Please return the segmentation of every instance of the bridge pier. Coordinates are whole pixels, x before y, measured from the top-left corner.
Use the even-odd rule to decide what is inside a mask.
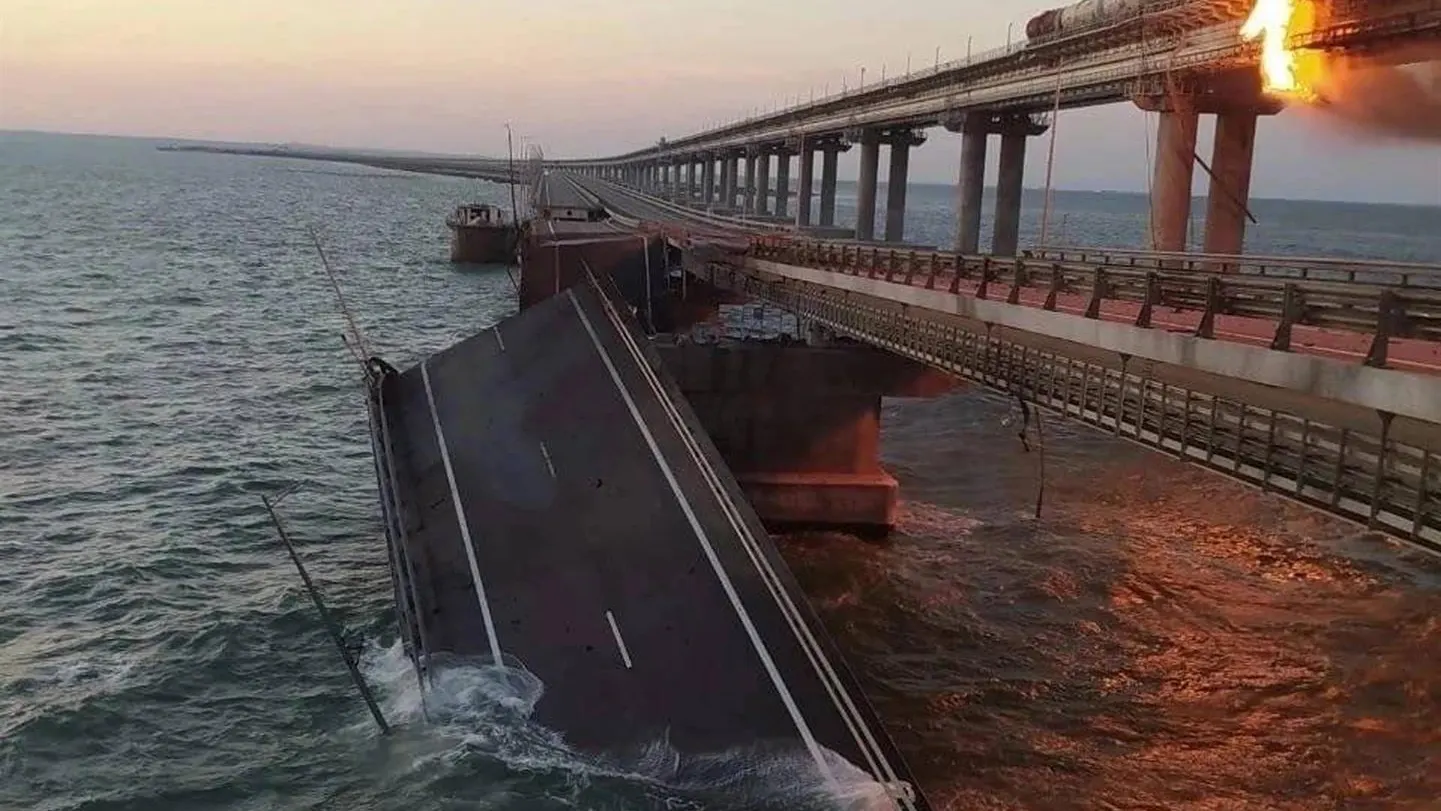
[[[702,198],[701,203],[702,207],[708,207],[715,201],[715,174],[716,162],[714,156],[706,153],[702,158]]]
[[[1153,250],[1167,252],[1181,252],[1187,249],[1199,114],[1193,105],[1182,105],[1160,112],[1151,196],[1151,237]]]
[[[657,351],[759,517],[770,527],[835,527],[884,532],[896,524],[898,483],[879,463],[881,397],[934,397],[955,387],[957,381],[918,364],[871,348],[848,344],[825,346],[753,344],[731,341],[719,344],[656,342]]]
[[[814,165],[815,149],[802,137],[799,154],[799,183],[797,192],[797,225],[804,227],[811,224],[812,204],[814,185]]]
[[[745,172],[743,196],[743,214],[748,215],[755,215],[755,210],[757,165],[760,151],[755,147],[747,147],[745,154]]]
[[[1213,177],[1208,195],[1203,251],[1209,254],[1240,255],[1243,251],[1258,115],[1253,109],[1221,113],[1217,116],[1211,164]]]
[[[1047,126],[1031,116],[981,111],[954,112],[941,122],[948,131],[962,133],[962,143],[957,191],[957,228],[956,251],[967,256],[980,253],[982,203],[985,183],[986,157],[989,135],[1000,134],[1001,140],[997,185],[996,210],[993,228],[991,251],[995,256],[1015,256],[1019,246],[1019,229],[1024,186],[1024,168],[1027,139],[1045,132]]]
[[[846,137],[853,142],[859,141],[861,149],[858,183],[858,194],[855,239],[862,241],[874,240],[878,166],[879,160],[880,132],[873,130],[865,130]]]
[[[1158,113],[1159,119],[1152,187],[1151,235],[1152,249],[1164,252],[1183,252],[1189,249],[1189,229],[1199,116],[1214,113],[1216,121],[1203,248],[1204,252],[1233,255],[1242,253],[1258,116],[1278,113],[1283,104],[1262,94],[1258,75],[1249,70],[1216,77],[1179,93],[1175,89],[1134,97],[1134,103],[1144,111]]]
[[[742,157],[742,153],[731,151],[726,153],[724,160],[728,168],[729,183],[724,192],[724,207],[733,211],[737,208],[737,198],[739,183],[740,162]]]
[[[791,160],[791,154],[787,146],[781,146],[775,151],[777,162],[774,216],[784,218],[788,215],[789,205],[789,176]]]
[[[692,157],[689,161],[687,186],[686,193],[686,203],[693,203],[697,201],[699,194],[699,178],[701,166],[699,160]]]
[[[992,255],[1008,257],[1017,255],[1019,244],[1019,231],[1024,192],[1024,168],[1027,139],[1045,132],[1046,126],[1027,116],[1005,118],[1000,127],[1001,141],[998,172],[996,209],[992,245]]]
[[[767,216],[769,211],[770,157],[769,153],[763,146],[756,156],[756,182],[754,200],[755,209],[753,213],[758,216]]]
[[[977,116],[967,115],[957,122],[947,124],[946,129],[961,132],[962,140],[957,195],[958,230],[956,244],[956,252],[964,255],[975,255],[979,253],[982,209],[986,169],[986,156],[989,134],[985,120]]]
[[[908,185],[908,161],[910,147],[923,144],[926,136],[921,131],[901,130],[888,134],[887,139],[890,151],[890,162],[887,181],[887,208],[884,240],[888,242],[902,242],[904,238],[905,210]]]
[[[819,215],[819,226],[832,228],[835,224],[835,211],[837,184],[838,155],[848,147],[838,141],[832,141],[822,146],[822,164]]]

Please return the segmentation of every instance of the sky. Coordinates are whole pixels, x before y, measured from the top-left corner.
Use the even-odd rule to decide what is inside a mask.
[[[454,0],[0,0],[0,128],[504,155],[506,122],[555,158],[626,152],[794,98],[849,86],[906,70],[953,59],[1019,38],[1027,18],[1051,4],[986,0],[625,0],[525,0],[511,4]],[[1260,124],[1253,196],[1441,204],[1441,144],[1402,142],[1351,134],[1315,111],[1289,110]],[[1146,145],[1155,123],[1127,104],[1062,113],[1057,129],[1052,181],[1057,188],[1144,191],[1147,177]],[[934,129],[927,144],[911,153],[912,180],[954,182],[959,139]],[[1044,185],[1048,136],[1031,142],[1026,184]],[[854,176],[857,149],[842,161],[841,177]],[[1204,119],[1199,152],[1209,153],[1210,129]]]

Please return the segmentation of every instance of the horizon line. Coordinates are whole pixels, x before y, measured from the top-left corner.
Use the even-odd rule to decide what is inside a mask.
[[[367,152],[404,153],[436,158],[480,160],[505,160],[505,157],[389,147],[345,147],[299,142],[228,140],[167,135],[138,135],[92,132],[0,128],[0,135],[33,135],[90,138],[105,138],[152,142],[165,141],[230,146],[263,147],[299,147],[363,154]],[[1315,203],[1431,209],[1441,208],[1441,203],[1379,201],[1294,197],[1274,197],[1252,196],[1249,201],[1258,202]],[[1124,195],[1146,197],[1147,190],[1054,187],[1049,191],[1082,194]],[[957,183],[940,180],[909,180],[907,186],[930,186],[954,188]],[[1023,192],[1046,193],[1046,187],[1024,186]],[[857,183],[857,178],[837,178],[838,183]],[[888,185],[886,181],[878,179],[878,187]],[[1205,195],[1193,195],[1193,199],[1205,199]],[[985,190],[995,190],[995,185],[986,185]],[[582,158],[562,158],[559,160],[585,160]]]

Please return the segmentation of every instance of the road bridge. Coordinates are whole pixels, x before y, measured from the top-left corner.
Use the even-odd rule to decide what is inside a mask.
[[[1441,551],[1441,296],[1441,266],[1230,256],[1189,256],[1126,251],[1033,251],[1011,259],[807,239],[780,227],[701,211],[607,181],[575,178],[622,221],[663,236],[684,255],[685,272],[711,285],[774,303],[837,333],[951,373],[1406,540]]]

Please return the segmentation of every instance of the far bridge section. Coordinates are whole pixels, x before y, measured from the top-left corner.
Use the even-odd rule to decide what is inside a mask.
[[[567,752],[584,765],[654,746],[674,748],[676,777],[693,784],[699,775],[717,784],[707,799],[728,806],[770,797],[780,807],[811,807],[825,796],[898,811],[923,811],[928,805],[679,389],[617,292],[605,279],[589,275],[502,323],[401,371],[373,360],[370,401],[377,470],[401,626],[424,687],[447,663],[480,666],[501,685],[531,685],[540,691],[532,713],[522,720],[561,734]],[[656,791],[679,790],[659,778]]]
[[[546,165],[612,181],[698,209],[762,223],[787,223],[829,239],[843,235],[864,242],[904,243],[910,155],[936,126],[961,135],[955,251],[973,255],[983,250],[981,206],[991,142],[999,141],[995,218],[988,249],[996,257],[1018,253],[1025,158],[1029,140],[1049,131],[1058,111],[1121,102],[1156,114],[1149,248],[1167,253],[1189,249],[1194,169],[1199,166],[1211,178],[1200,244],[1206,254],[1242,254],[1250,211],[1250,187],[1259,119],[1279,113],[1288,100],[1267,90],[1258,71],[1260,46],[1240,33],[1254,0],[1084,0],[1054,14],[1033,18],[1027,36],[996,49],[695,133],[659,137],[643,148],[616,155],[547,161]],[[1441,40],[1441,0],[1333,0],[1311,3],[1316,18],[1286,38],[1289,48],[1386,62],[1420,61],[1418,45]],[[857,215],[853,228],[835,220],[838,155],[858,148]],[[1201,116],[1215,116],[1215,137],[1208,157],[1202,157],[1197,141]],[[886,166],[886,198],[878,199],[881,166]]]
[[[1086,424],[1199,464],[1402,540],[1441,551],[1441,267],[1394,263],[1094,250],[1034,251],[1008,258],[808,240],[741,220],[696,212],[606,181],[585,180],[595,194],[625,214],[657,218],[671,243],[684,249],[686,275],[710,287],[781,306],[809,323],[1020,398]],[[731,225],[724,240],[687,232],[699,220],[707,233]]]

